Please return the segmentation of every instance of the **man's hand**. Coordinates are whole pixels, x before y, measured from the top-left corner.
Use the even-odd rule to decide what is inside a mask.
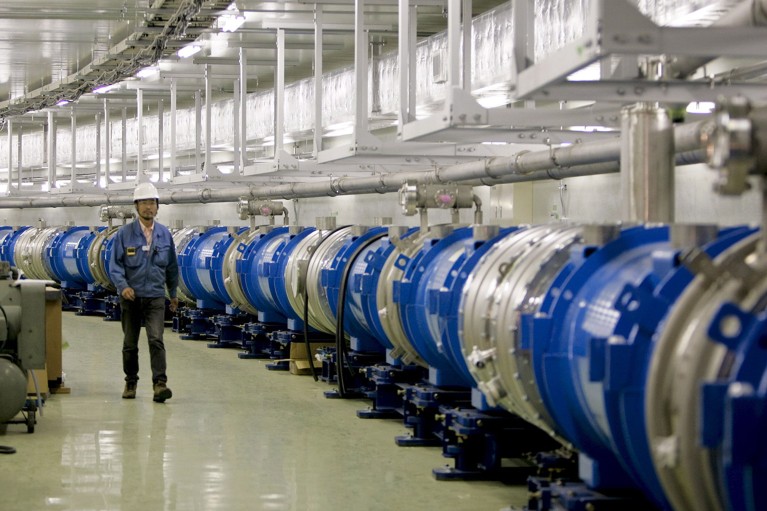
[[[131,301],[135,300],[135,292],[132,287],[127,287],[121,292],[121,296],[125,299]]]
[[[178,308],[179,301],[177,297],[175,297],[170,299],[170,301],[169,308],[171,312],[175,312]]]

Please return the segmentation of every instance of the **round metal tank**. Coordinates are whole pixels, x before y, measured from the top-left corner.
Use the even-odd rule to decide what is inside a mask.
[[[482,240],[474,238],[474,227],[461,227],[452,229],[435,230],[436,237],[427,239],[422,249],[411,261],[399,286],[399,304],[403,325],[411,344],[430,367],[436,370],[431,377],[434,383],[445,385],[473,386],[475,382],[468,371],[457,336],[448,334],[447,329],[457,330],[458,307],[464,280],[481,255],[498,238],[498,229],[488,241],[487,227],[477,227],[477,235]],[[485,249],[476,252],[486,245]],[[455,346],[450,345],[455,341]]]
[[[193,237],[186,246],[178,255],[178,260],[180,276],[191,295],[196,298],[198,308],[221,310],[232,303],[224,285],[223,268],[225,255],[236,234],[227,227],[210,227]],[[241,227],[240,232],[245,229]]]
[[[173,231],[172,237],[173,235],[174,244],[176,249],[177,257],[186,250],[189,243],[193,239],[199,234],[199,228],[195,227],[185,227]],[[196,305],[196,300],[186,285],[183,278],[180,275],[177,291],[177,296],[180,301],[188,305]],[[166,289],[166,295],[168,293]]]
[[[493,406],[500,406],[530,422],[566,444],[543,402],[534,377],[529,339],[521,337],[520,313],[535,314],[543,297],[560,271],[570,260],[570,247],[581,239],[581,227],[560,225],[528,227],[509,234],[490,247],[467,279],[462,292],[457,333],[468,368],[488,402]]]
[[[364,299],[375,295],[375,288],[377,281],[372,274],[381,275],[373,267],[373,255],[380,248],[389,229],[385,227],[362,228],[356,227],[352,229],[352,236],[346,238],[346,242],[340,246],[336,254],[320,272],[331,312],[337,323],[339,295],[344,272],[348,272],[344,302],[344,330],[353,340],[353,350],[376,351],[393,347],[388,340],[379,336],[379,332],[372,323],[373,317],[365,313],[362,303]]]
[[[47,252],[50,266],[55,279],[61,283],[62,287],[77,288],[84,288],[95,281],[93,274],[90,269],[88,261],[88,255],[91,245],[97,236],[93,228],[80,226],[81,227],[72,227],[58,233],[51,242]]]
[[[240,279],[240,274],[237,270],[238,266],[241,262],[246,248],[260,236],[263,235],[262,228],[256,227],[257,228],[245,231],[235,236],[232,243],[230,244],[224,257],[223,276],[225,289],[230,297],[232,306],[256,317],[258,313],[257,309],[250,304],[244,291]]]
[[[644,226],[623,229],[618,236],[599,246],[585,244],[571,251],[570,262],[554,282],[535,317],[522,316],[523,334],[532,332],[533,364],[539,389],[550,413],[564,435],[585,455],[593,461],[580,475],[594,488],[637,485],[661,507],[669,507],[652,462],[647,436],[644,403],[645,384],[653,337],[669,307],[691,281],[692,275],[679,265],[678,251],[669,241],[669,228],[664,226]],[[747,228],[723,230],[718,239],[702,247],[713,257],[749,233]]]
[[[101,229],[97,231],[88,249],[87,258],[89,268],[95,284],[107,290],[114,292],[116,289],[108,275],[110,255],[114,237],[119,227],[115,226]]]
[[[287,320],[286,312],[282,309],[270,288],[269,275],[274,267],[272,262],[275,256],[275,252],[283,247],[291,238],[290,230],[295,228],[282,226],[277,228],[267,227],[262,227],[256,232],[247,237],[247,243],[241,242],[241,257],[235,264],[240,283],[248,302],[258,313],[258,321],[265,323],[277,323],[284,324]]]
[[[17,266],[15,260],[15,251],[18,240],[22,233],[29,229],[29,226],[23,226],[13,229],[5,234],[0,242],[0,261],[7,261],[13,266]]]
[[[19,237],[14,252],[14,258],[16,265],[23,273],[28,278],[32,279],[56,281],[57,280],[52,268],[48,250],[56,236],[66,228],[60,227],[33,228],[24,231]]]
[[[397,242],[402,238],[407,238],[417,232],[419,228],[389,227],[387,235],[368,244],[357,258],[351,271],[351,282],[347,296],[349,310],[360,326],[364,326],[366,332],[388,350],[393,350],[395,346],[388,337],[384,329],[381,318],[386,315],[386,305],[384,300],[386,295],[386,279],[383,271],[389,257],[396,250],[393,241]]]
[[[340,228],[328,234],[320,245],[316,247],[308,266],[307,279],[310,284],[308,291],[311,326],[333,334],[337,332],[339,294],[344,272],[352,269],[348,266],[358,261],[364,264],[358,257],[358,251],[362,250],[372,241],[378,239],[387,233],[387,229],[382,227],[353,226]],[[348,282],[346,286],[344,323],[343,330],[347,336],[352,338],[352,350],[374,352],[383,351],[383,345],[370,335],[370,331],[364,323],[360,324],[350,310],[350,303],[346,298],[350,295]]]
[[[656,343],[649,366],[644,404],[647,421],[647,433],[654,466],[668,500],[674,509],[719,510],[753,510],[767,508],[767,442],[764,433],[767,428],[767,267],[763,252],[759,254],[760,234],[755,234],[728,249],[720,255],[701,264],[689,264],[699,272],[679,300],[675,302]]]

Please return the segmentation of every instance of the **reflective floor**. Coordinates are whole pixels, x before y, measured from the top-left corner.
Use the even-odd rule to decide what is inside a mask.
[[[354,412],[369,405],[366,401],[324,399],[323,392],[333,387],[305,376],[267,370],[263,361],[238,359],[236,350],[209,349],[204,341],[181,341],[176,333],[166,330],[169,385],[175,395],[165,405],[152,402],[148,352],[143,332],[141,342],[141,378],[137,400],[122,400],[121,336],[119,323],[63,312],[65,384],[72,394],[50,396],[32,435],[21,425],[10,425],[0,444],[17,448],[17,454],[0,456],[0,507],[3,511],[72,510],[206,510],[388,510],[440,510],[493,511],[524,503],[526,489],[495,482],[436,481],[430,472],[434,467],[453,464],[434,447],[397,447],[394,438],[407,432],[400,420],[362,420]]]

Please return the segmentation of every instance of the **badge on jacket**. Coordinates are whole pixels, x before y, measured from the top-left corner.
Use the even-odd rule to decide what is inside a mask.
[[[136,247],[128,247],[127,246],[126,251],[127,256],[135,256],[137,252],[137,251]]]

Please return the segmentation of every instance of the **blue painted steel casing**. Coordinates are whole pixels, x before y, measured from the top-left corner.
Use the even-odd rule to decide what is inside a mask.
[[[272,259],[276,247],[285,243],[290,236],[288,226],[280,226],[266,233],[256,235],[247,245],[242,243],[236,249],[242,253],[241,259],[237,261],[236,268],[243,291],[250,305],[258,311],[258,321],[265,323],[286,323],[286,317],[269,288],[269,282],[266,275],[269,271],[264,269],[264,264]]]
[[[717,438],[708,440],[717,451],[721,460],[720,475],[727,493],[726,500],[729,511],[747,511],[767,508],[767,444],[765,433],[767,429],[767,314],[765,300],[764,296],[754,311],[745,311],[731,302],[724,303],[718,311],[709,326],[708,334],[711,339],[725,345],[733,355],[729,374],[719,376],[717,383],[704,385],[703,394],[705,398],[702,418],[707,428],[717,430]],[[728,332],[725,326],[733,323],[732,318],[738,318],[741,327],[739,332]]]
[[[383,269],[389,257],[396,248],[388,238],[384,238],[374,243],[361,255],[366,266],[358,272],[355,265],[354,274],[351,278],[350,290],[352,294],[350,301],[355,303],[351,310],[355,315],[361,313],[363,317],[360,322],[364,321],[372,333],[373,337],[387,349],[394,349],[394,346],[388,337],[381,322],[379,311],[383,309],[385,305],[378,302],[378,290]],[[402,240],[418,232],[419,228],[411,228],[401,236]]]
[[[439,385],[457,385],[470,387],[476,384],[468,372],[462,373],[442,350],[440,345],[442,340],[437,313],[439,309],[439,289],[456,260],[465,257],[464,245],[471,240],[472,232],[471,227],[460,227],[441,239],[430,239],[425,242],[422,249],[410,260],[395,295],[399,307],[403,328],[412,346],[429,366],[436,371],[435,375],[430,374],[433,383]]]
[[[17,266],[15,259],[15,252],[16,244],[20,235],[31,227],[27,226],[22,226],[14,230],[12,228],[11,231],[4,236],[0,242],[0,260],[9,262],[13,267]]]
[[[338,318],[338,301],[343,274],[349,264],[353,265],[349,270],[345,300],[344,322],[343,329],[351,336],[362,341],[371,340],[385,348],[389,347],[377,337],[373,327],[369,325],[361,308],[359,300],[359,293],[354,293],[354,284],[356,277],[363,275],[369,264],[365,259],[367,254],[375,251],[382,243],[382,236],[389,230],[385,227],[373,227],[361,236],[348,238],[332,260],[331,267],[322,270],[322,285],[326,290],[330,308],[335,317]],[[357,250],[361,250],[352,262],[350,259]]]
[[[653,466],[647,439],[644,404],[645,386],[654,337],[662,319],[693,277],[687,269],[678,266],[677,251],[666,244],[666,228],[635,228],[624,231],[619,238],[585,258],[583,252],[572,257],[575,268],[562,272],[566,282],[559,277],[540,309],[549,312],[548,317],[535,319],[534,344],[535,360],[544,364],[536,374],[543,377],[544,398],[559,424],[566,425],[563,432],[573,443],[601,465],[602,473],[618,460],[626,474],[662,507],[669,508]],[[705,246],[704,250],[713,257],[754,231],[744,228],[722,230],[718,239]],[[547,348],[541,333],[553,337]]]
[[[47,250],[47,256],[50,260],[50,267],[55,278],[66,288],[83,288],[96,281],[88,265],[88,250],[96,235],[94,231],[88,227],[81,226],[70,228],[57,234],[52,241]]]
[[[446,272],[439,273],[443,280],[438,279],[429,283],[430,289],[425,292],[429,301],[423,311],[431,316],[429,323],[432,327],[432,336],[439,340],[440,350],[456,370],[471,386],[475,386],[476,382],[468,369],[462,350],[459,325],[459,318],[464,286],[471,273],[483,256],[495,243],[519,229],[518,227],[501,228],[499,234],[486,241],[468,240],[463,248],[463,252]]]
[[[592,488],[631,487],[637,485],[617,458],[609,433],[605,407],[598,383],[592,381],[589,355],[596,344],[591,339],[609,339],[621,314],[612,307],[626,284],[638,284],[652,272],[652,252],[669,248],[667,227],[624,229],[616,239],[597,249],[581,246],[574,249],[570,263],[563,268],[543,300],[538,317],[533,320],[532,339],[533,361],[537,385],[546,406],[563,435],[592,460],[597,460],[593,474],[580,474]],[[523,325],[529,324],[529,318],[523,318]],[[522,337],[529,337],[530,332],[525,332]]]
[[[287,294],[286,275],[286,269],[291,256],[303,240],[317,231],[315,227],[308,227],[295,234],[289,234],[283,238],[282,243],[275,244],[271,257],[268,256],[261,268],[260,274],[268,280],[269,289],[283,315],[296,323],[291,322],[292,328],[299,329],[303,328],[303,311],[295,311]]]
[[[180,275],[192,295],[196,298],[198,308],[222,310],[232,301],[225,288],[223,280],[223,273],[224,257],[229,246],[232,242],[233,238],[227,227],[212,227],[191,240],[178,256]],[[246,229],[240,228],[239,233]]]
[[[0,226],[0,261],[5,261],[11,263],[10,259],[5,253],[3,249],[4,245],[9,238],[14,232],[14,228],[11,226]]]

